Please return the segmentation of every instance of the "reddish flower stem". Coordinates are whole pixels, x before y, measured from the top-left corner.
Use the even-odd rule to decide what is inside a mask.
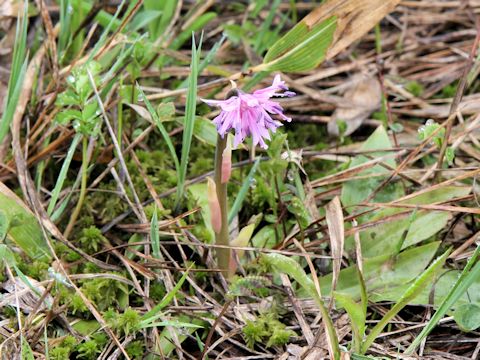
[[[227,183],[222,183],[222,161],[223,153],[226,147],[228,137],[226,136],[223,138],[218,134],[215,156],[215,171],[214,178],[218,200],[220,206],[221,218],[221,225],[220,232],[215,234],[215,241],[217,245],[228,246],[229,244],[228,215],[227,190]],[[218,266],[225,275],[228,275],[228,269],[231,253],[230,249],[221,247],[216,249]]]

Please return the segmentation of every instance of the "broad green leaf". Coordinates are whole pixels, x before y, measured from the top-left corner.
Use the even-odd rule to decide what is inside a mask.
[[[377,301],[383,300],[383,293],[388,290],[408,283],[417,277],[426,267],[433,257],[439,246],[438,242],[429,243],[429,244],[406,250],[402,252],[393,260],[389,254],[363,260],[363,275],[365,283],[369,296],[376,296]],[[359,300],[361,296],[361,290],[356,272],[356,265],[341,270],[339,277],[336,292],[348,295],[355,300]],[[322,294],[329,294],[331,290],[331,274],[319,278]]]
[[[214,238],[215,238],[215,234],[212,228],[211,223],[211,215],[207,197],[207,183],[199,183],[188,186],[188,190],[193,199],[196,201],[196,205],[201,209],[201,213],[203,220],[205,226],[207,230],[210,237],[203,240],[207,243],[211,243]]]
[[[44,239],[42,230],[35,217],[25,206],[17,196],[4,185],[0,182],[0,209],[5,215],[10,225],[6,237],[15,243],[31,258],[37,260],[46,260],[51,258],[48,245]]]
[[[480,306],[476,304],[464,304],[454,311],[454,318],[456,322],[463,331],[471,331],[475,330],[480,327]]]
[[[392,307],[370,332],[362,345],[362,352],[365,353],[391,319],[395,316],[419,294],[424,286],[431,280],[442,266],[450,253],[450,251],[446,251],[443,255],[439,257],[418,277],[414,281]]]
[[[434,235],[444,228],[452,216],[450,212],[440,211],[418,210],[416,215],[411,224],[408,216],[391,221],[386,222],[361,232],[360,234],[363,256],[367,258],[382,255],[396,253],[397,245],[406,231],[408,231],[401,249],[403,249],[427,239]],[[471,187],[464,187],[448,186],[437,190],[431,191],[407,200],[403,203],[422,205],[445,201],[458,197],[465,196],[471,192]],[[368,221],[376,221],[389,216],[405,211],[405,209],[397,208],[388,208],[377,211],[373,217],[368,218]],[[347,240],[346,249],[351,250],[354,246],[352,237]]]
[[[334,33],[336,28],[336,17],[333,16],[311,27],[304,20],[299,23],[272,46],[265,56],[263,64],[256,68],[257,71],[274,71],[295,72],[311,70],[320,64],[325,58],[328,48],[332,42]]]
[[[195,120],[193,131],[193,135],[199,140],[212,146],[216,146],[217,138],[217,133],[216,128],[212,121],[206,118],[197,116]],[[184,121],[184,118],[174,118],[178,123],[183,125]]]
[[[334,297],[336,301],[339,306],[345,309],[350,319],[353,333],[354,342],[353,346],[356,351],[360,351],[361,344],[365,330],[365,313],[361,304],[354,301],[350,296],[334,292]]]
[[[387,176],[373,176],[370,178],[366,178],[357,180],[353,180],[345,182],[342,188],[341,201],[344,207],[350,212],[356,210],[352,206],[360,203],[368,198],[377,187]],[[375,131],[364,143],[359,150],[365,151],[370,150],[387,149],[391,149],[392,146],[387,133],[383,126],[379,126]],[[399,184],[393,183],[386,186],[376,194],[373,201],[387,202],[403,196],[403,189]],[[360,176],[367,176],[370,174],[388,173],[386,169],[379,165],[377,165],[356,174]],[[352,168],[372,160],[362,155],[354,157],[349,167]],[[373,158],[377,158],[393,153],[384,151],[368,153]],[[383,161],[392,168],[396,168],[396,163],[392,156]]]
[[[447,297],[452,287],[460,277],[462,271],[445,269],[438,277],[437,281],[424,287],[421,292],[411,303],[411,305],[423,305],[432,303],[430,298],[433,291],[434,299],[433,304],[435,308],[438,308]],[[451,309],[455,309],[465,304],[472,303],[480,305],[480,277],[474,280],[466,292],[465,292],[452,304]],[[374,293],[370,295],[369,299],[374,302],[389,301],[396,301],[406,289],[409,285],[407,284],[401,286],[385,289],[378,293]]]
[[[267,225],[260,229],[254,236],[251,241],[253,247],[260,248],[265,248],[269,249],[273,248],[276,243],[275,232],[274,225]]]
[[[10,223],[8,218],[5,212],[1,210],[0,211],[0,243],[2,243],[6,237],[10,226]]]
[[[9,249],[7,245],[3,244],[0,243],[0,269],[3,269],[3,265],[7,263],[10,267],[16,264],[16,261],[13,252]]]

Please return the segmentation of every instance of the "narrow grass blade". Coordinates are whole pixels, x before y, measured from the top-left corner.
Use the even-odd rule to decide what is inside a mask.
[[[425,337],[429,334],[439,321],[451,308],[470,286],[474,281],[480,277],[480,262],[477,261],[480,254],[480,245],[479,245],[472,256],[467,263],[460,276],[447,295],[433,316],[418,336],[414,340],[404,353],[411,354],[420,344]]]
[[[259,35],[256,39],[253,46],[258,55],[264,47],[264,39],[266,34],[268,34],[276,14],[278,13],[277,10],[282,0],[274,0],[270,6],[268,14],[260,27],[259,31]]]
[[[158,259],[162,258],[161,257],[160,250],[160,241],[159,236],[158,219],[157,210],[155,207],[151,221],[150,236],[151,241],[152,245],[153,256]]]
[[[239,212],[250,187],[251,183],[260,162],[261,157],[258,157],[252,167],[248,175],[244,181],[230,210],[228,216],[228,223],[230,224],[238,213]]]
[[[197,32],[205,28],[208,23],[217,17],[217,14],[214,12],[206,12],[199,17],[193,22],[183,31],[177,36],[170,46],[171,49],[176,50],[180,49],[191,36],[192,33]]]
[[[87,62],[92,60],[97,54],[100,49],[106,42],[109,33],[112,28],[116,29],[120,26],[121,22],[118,18],[125,4],[126,0],[122,0],[122,2],[117,6],[117,10],[113,16],[105,12],[107,14],[104,31],[102,33],[99,40],[96,43],[93,49],[90,53],[89,58]],[[128,10],[124,16],[129,16],[129,12]],[[103,10],[102,11],[96,16],[100,16]],[[83,6],[84,1],[81,5]]]
[[[7,94],[6,103],[0,123],[0,142],[1,144],[9,130],[9,129],[17,105],[25,74],[28,62],[26,54],[28,16],[27,18],[28,8],[28,2],[24,1],[23,13],[18,16],[14,48]]]
[[[371,331],[365,340],[362,346],[362,353],[365,353],[390,320],[421,292],[422,288],[428,283],[443,264],[450,253],[450,251],[446,251],[443,255],[439,257],[419,276],[405,292],[398,301],[384,316]]]
[[[142,323],[140,326],[142,328],[161,327],[170,326],[180,328],[196,328],[194,329],[205,328],[202,326],[190,323],[175,321],[162,321],[160,322],[156,322],[143,325]]]
[[[137,83],[137,89],[139,92],[141,99],[145,104],[152,118],[164,139],[170,152],[174,162],[176,169],[177,173],[179,172],[180,166],[178,158],[173,144],[167,131],[163,125],[157,113],[141,88]]]
[[[187,277],[190,269],[192,268],[193,264],[184,272],[183,275],[171,291],[167,293],[161,301],[154,307],[149,311],[142,316],[142,322],[146,322],[151,321],[158,318],[159,312],[169,304],[173,299],[176,294],[180,289]]]
[[[192,56],[190,69],[189,82],[186,104],[184,127],[183,133],[180,166],[178,177],[175,207],[177,210],[183,198],[184,192],[184,186],[186,178],[189,156],[196,116],[195,117],[197,100],[197,81],[198,73],[199,53],[201,50],[203,35],[201,36],[198,47],[196,47],[194,34],[192,34]]]
[[[60,29],[58,37],[58,42],[57,47],[59,58],[61,58],[61,55],[68,46],[71,36],[73,32],[71,28],[71,20],[72,12],[73,8],[69,0],[60,0],[60,7],[59,11],[60,23]]]
[[[214,44],[214,45],[206,55],[202,61],[200,63],[198,67],[198,73],[201,74],[204,69],[209,65],[218,51],[220,47],[224,42],[226,40],[226,36],[222,35],[221,39]],[[179,89],[184,88],[188,86],[188,79],[185,79],[177,88]]]
[[[71,145],[64,160],[61,170],[59,174],[54,188],[52,192],[50,201],[47,210],[47,215],[51,216],[55,208],[56,203],[57,203],[60,192],[62,190],[64,182],[66,178],[68,170],[77,146],[81,139],[82,135],[78,133],[74,136]]]
[[[69,204],[70,204],[70,200],[75,190],[80,186],[81,178],[82,177],[77,177],[69,193],[65,198],[60,204],[50,217],[53,222],[56,222],[62,215]]]
[[[154,22],[149,23],[149,31],[151,35],[152,40],[155,40],[161,36],[164,35],[164,31],[167,27],[171,21],[174,15],[177,4],[177,0],[164,0],[160,1],[156,0],[145,0],[143,5],[146,10],[153,10],[161,12],[161,16],[159,20]]]

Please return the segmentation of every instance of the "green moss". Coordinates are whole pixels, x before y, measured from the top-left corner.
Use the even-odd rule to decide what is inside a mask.
[[[410,81],[405,85],[405,89],[409,92],[416,97],[420,97],[423,94],[424,90],[425,90],[423,85],[417,81]]]
[[[82,229],[80,239],[79,237],[79,242],[83,250],[90,254],[97,252],[100,248],[101,244],[106,242],[106,240],[102,233],[100,229],[99,229],[94,226],[92,226]]]
[[[142,360],[145,353],[145,349],[144,342],[140,341],[133,341],[125,349],[127,353],[132,360]]]
[[[139,326],[141,318],[140,314],[135,310],[129,307],[122,313],[119,313],[111,308],[104,313],[104,317],[108,324],[117,334],[122,335],[128,335],[135,332],[139,330]]]
[[[80,359],[94,360],[97,359],[97,356],[102,350],[101,346],[94,340],[89,340],[80,344],[76,349],[78,353],[77,358]]]
[[[275,310],[261,314],[258,318],[253,321],[248,321],[242,330],[247,346],[253,348],[256,343],[263,343],[267,342],[266,346],[268,347],[285,345],[291,337],[297,335],[294,331],[286,329],[286,325],[278,320],[278,314]]]
[[[75,347],[77,343],[77,341],[75,337],[68,335],[70,336],[66,336],[58,346],[52,347],[49,351],[49,356],[50,360],[68,360],[70,359],[70,355]]]
[[[18,264],[21,271],[26,275],[34,279],[39,280],[45,279],[47,275],[47,271],[50,265],[46,262],[40,261],[33,261],[32,263],[28,263],[24,261],[18,262]]]

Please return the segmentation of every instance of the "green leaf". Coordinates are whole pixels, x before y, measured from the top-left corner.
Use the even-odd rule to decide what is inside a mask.
[[[192,56],[190,68],[189,83],[188,87],[186,104],[184,126],[182,141],[182,148],[181,153],[180,168],[178,172],[177,192],[176,193],[175,207],[177,210],[183,200],[184,188],[191,145],[195,122],[196,116],[197,92],[198,69],[199,61],[199,55],[201,50],[203,35],[201,36],[198,47],[196,47],[194,34],[192,32]]]
[[[480,306],[476,304],[465,304],[456,309],[454,313],[454,318],[456,322],[463,331],[471,331],[475,330],[480,327]]]
[[[464,293],[480,276],[480,262],[477,261],[480,254],[480,244],[476,249],[474,253],[465,266],[462,272],[448,294],[435,313],[421,332],[410,345],[404,353],[408,354],[412,353],[419,345],[423,340],[433,329],[440,320],[452,307]]]
[[[310,28],[304,20],[299,23],[272,46],[266,54],[263,64],[258,67],[257,71],[274,71],[295,72],[311,70],[320,64],[324,59],[327,51],[333,39],[333,35],[336,28],[337,18],[333,16]]]
[[[320,311],[326,328],[330,344],[331,344],[334,358],[336,360],[340,360],[340,352],[337,334],[331,318],[319,294],[316,289],[313,281],[305,272],[298,262],[286,256],[275,253],[264,255],[265,262],[277,271],[286,274],[294,279],[308,294],[311,297],[315,300]]]
[[[270,249],[273,248],[276,243],[274,225],[268,225],[263,227],[253,236],[253,237],[251,241],[253,247],[260,248],[266,248]]]
[[[0,122],[0,143],[2,143],[9,130],[19,98],[28,64],[27,47],[28,13],[28,1],[24,1],[23,12],[18,18],[15,36],[15,41],[8,85],[8,89],[5,103],[5,107]]]
[[[446,251],[443,255],[439,257],[418,277],[415,280],[409,287],[401,297],[369,333],[362,346],[362,352],[365,353],[390,320],[395,316],[419,294],[422,289],[434,276],[444,263],[451,251]]]
[[[214,12],[206,12],[200,16],[183,31],[179,35],[175,37],[175,40],[171,42],[170,48],[174,50],[180,49],[183,44],[192,36],[192,33],[196,32],[202,29],[211,21],[217,17],[217,14]]]
[[[7,235],[10,226],[10,222],[5,212],[0,210],[0,243],[2,243]]]
[[[393,260],[389,254],[363,260],[363,275],[366,287],[370,297],[375,296],[376,301],[382,301],[384,292],[402,285],[408,283],[418,277],[432,259],[439,246],[439,242],[433,242],[428,244],[403,251]],[[356,272],[356,265],[341,270],[338,281],[336,291],[349,296],[356,300],[360,300],[361,296],[361,289]],[[332,274],[330,274],[319,278],[322,293],[327,294],[331,292]]]
[[[154,320],[159,317],[159,312],[171,302],[176,294],[180,289],[186,279],[188,275],[189,270],[193,267],[193,263],[184,273],[183,275],[171,291],[167,293],[161,301],[153,308],[141,317],[142,323],[146,324]]]
[[[343,206],[347,208],[347,211],[352,212],[356,209],[352,206],[360,203],[369,197],[371,194],[387,176],[375,176],[375,177],[353,180],[345,182],[342,188],[341,199]],[[359,150],[368,151],[382,149],[391,149],[392,146],[387,133],[383,126],[379,126],[371,136],[365,141]],[[403,195],[403,188],[397,184],[391,184],[386,186],[378,192],[373,201],[377,201],[386,202],[397,199]],[[387,170],[379,165],[377,165],[356,174],[360,176],[367,176],[370,174],[376,174],[383,173],[387,174]],[[362,155],[354,157],[349,167],[350,169],[372,160]],[[393,153],[382,151],[369,153],[372,158],[378,158]],[[393,168],[397,167],[393,156],[384,160],[386,164]]]
[[[204,181],[203,183],[194,184],[189,186],[188,189],[189,193],[196,202],[196,206],[200,207],[203,220],[205,226],[208,232],[206,235],[210,234],[210,237],[206,236],[205,242],[209,243],[215,238],[215,234],[212,228],[211,224],[211,215],[210,208],[208,204],[207,191],[207,185]]]
[[[229,212],[228,217],[228,223],[230,224],[233,220],[240,210],[244,200],[247,194],[251,184],[251,182],[254,176],[260,162],[261,157],[258,157],[251,169],[248,175],[245,179]]]
[[[363,310],[362,304],[355,302],[350,296],[334,292],[334,297],[338,304],[345,309],[350,319],[353,333],[354,343],[354,348],[359,352],[365,329],[365,320],[366,322],[365,313]]]
[[[159,346],[164,357],[169,358],[172,351],[176,349],[176,345],[173,340],[174,336],[178,340],[178,344],[181,344],[190,335],[197,329],[192,327],[180,329],[176,327],[165,327],[162,331],[160,335],[160,339]],[[185,315],[181,315],[177,318],[179,322],[188,323],[201,326],[206,323],[196,318],[191,318]]]
[[[13,252],[9,249],[7,245],[3,244],[0,244],[0,265],[0,269],[3,269],[3,265],[7,263],[10,267],[16,264],[16,261]]]
[[[433,302],[434,307],[438,308],[447,297],[453,286],[461,275],[461,271],[458,270],[444,269],[443,273],[439,274],[438,279],[435,283],[429,284],[423,288],[421,292],[410,304],[413,305],[422,305],[431,304],[431,296],[434,295]],[[475,279],[466,291],[452,304],[450,309],[455,310],[462,305],[472,303],[480,305],[480,277]],[[383,292],[374,293],[370,295],[370,300],[374,302],[385,301],[396,301],[407,288],[408,284],[381,290]],[[448,314],[450,310],[447,311]]]
[[[31,348],[29,344],[22,334],[21,339],[21,344],[22,348],[21,355],[22,360],[35,360],[35,357]]]
[[[159,21],[149,23],[149,28],[150,36],[153,40],[157,40],[158,37],[162,36],[164,31],[169,24],[173,17],[177,4],[177,0],[164,0],[160,1],[156,0],[145,0],[143,5],[146,10],[154,10],[162,13]]]
[[[197,116],[196,117],[193,130],[193,135],[199,140],[209,145],[216,146],[217,138],[218,134],[215,126],[212,121],[206,118]],[[183,125],[184,121],[184,118],[178,117],[174,119],[179,123]]]
[[[180,165],[176,151],[171,139],[167,131],[163,125],[157,113],[150,102],[145,95],[143,91],[137,83],[137,88],[142,100],[146,104],[147,109],[160,132],[169,150],[175,165],[176,171],[178,172],[180,168]]]
[[[50,215],[52,214],[58,199],[61,190],[62,190],[64,182],[66,178],[68,170],[77,146],[83,135],[77,133],[72,140],[72,142],[66,156],[59,174],[56,181],[54,189],[52,191],[50,201],[48,205],[47,214]]]
[[[377,226],[368,229],[360,233],[363,255],[365,258],[388,254],[395,254],[397,246],[407,231],[403,244],[401,244],[401,250],[416,244],[431,237],[444,228],[452,216],[450,212],[440,211],[418,210],[414,219],[410,222],[409,216],[396,220],[384,222]],[[420,205],[447,201],[454,198],[465,196],[471,192],[471,187],[446,186],[442,188],[431,191],[412,198],[402,203]],[[399,208],[389,208],[380,210],[375,212],[374,216],[367,219],[370,221],[378,221],[389,216],[405,211],[405,209]],[[347,250],[352,250],[354,246],[353,236],[346,240],[346,246]]]
[[[4,213],[10,224],[7,238],[15,242],[31,259],[45,260],[50,259],[50,251],[45,239],[44,239],[42,230],[33,214],[25,208],[19,199],[2,184],[0,182],[0,210]]]
[[[158,259],[162,258],[161,257],[160,248],[159,231],[158,224],[158,217],[156,207],[153,213],[151,221],[150,234],[150,240],[151,238],[153,256]]]

